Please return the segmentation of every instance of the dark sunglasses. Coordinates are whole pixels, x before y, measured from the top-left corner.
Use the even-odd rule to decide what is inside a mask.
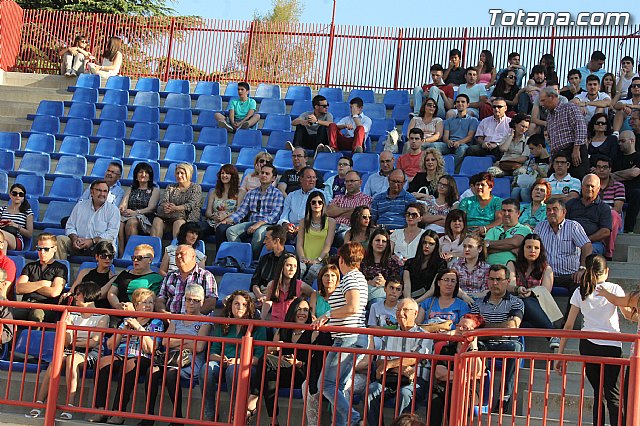
[[[55,247],[44,247],[36,246],[36,251],[41,251],[48,252],[54,248]]]
[[[504,78],[513,79],[517,78],[513,75],[508,75]]]
[[[324,204],[323,201],[319,200],[311,200],[311,205],[322,205]]]
[[[630,87],[633,88],[640,88],[640,84],[631,84]]]
[[[412,218],[416,218],[420,216],[418,213],[412,212],[407,212],[406,215],[407,217]]]
[[[149,256],[135,255],[131,257],[132,261],[137,262],[141,261],[144,259],[151,259],[151,256]]]
[[[315,106],[324,107],[322,108],[327,108],[329,107],[329,103],[325,104],[318,104]]]
[[[595,122],[595,125],[607,125],[607,124],[606,120],[605,122],[597,121],[599,122]]]
[[[103,253],[98,255],[99,258],[104,260],[107,259],[114,259],[114,254],[107,254]]]
[[[24,197],[25,195],[25,193],[24,192],[12,191],[11,190],[11,195],[12,195],[16,197]]]
[[[507,107],[504,105],[492,105],[492,108],[495,109],[501,109]]]

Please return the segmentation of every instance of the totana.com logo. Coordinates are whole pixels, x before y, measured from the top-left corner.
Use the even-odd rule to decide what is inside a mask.
[[[571,12],[528,12],[520,9],[516,12],[510,12],[499,9],[490,9],[489,13],[491,17],[490,25],[494,26],[498,25],[503,26],[610,26],[629,25],[631,22],[631,15],[627,12],[583,12],[576,14],[575,20]]]

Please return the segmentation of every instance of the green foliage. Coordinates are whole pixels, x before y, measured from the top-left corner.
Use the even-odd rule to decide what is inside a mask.
[[[175,10],[168,6],[166,0],[15,0],[21,7],[27,9],[35,9],[82,12],[108,13],[147,16],[167,16],[175,14]],[[168,1],[173,2],[173,0]]]

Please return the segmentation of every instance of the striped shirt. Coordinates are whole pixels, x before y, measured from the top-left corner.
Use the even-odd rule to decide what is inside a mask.
[[[183,281],[179,270],[167,274],[163,281],[158,296],[165,299],[167,310],[172,313],[179,314],[185,312],[185,291],[187,286],[192,284],[202,286],[205,293],[205,298],[218,298],[218,292],[217,283],[212,273],[196,264],[195,268],[188,274],[187,278]]]
[[[349,272],[342,277],[338,286],[328,299],[331,310],[334,310],[346,306],[346,292],[353,290],[358,290],[359,294],[359,308],[357,313],[343,318],[337,318],[331,317],[328,323],[331,326],[360,327],[365,327],[365,310],[368,299],[368,286],[365,276],[357,269]],[[345,333],[339,333],[333,332],[332,334],[335,339],[337,337],[342,338],[357,337],[357,334]]]
[[[515,317],[522,319],[524,314],[524,305],[521,299],[507,292],[497,305],[490,302],[490,298],[491,294],[489,293],[483,298],[475,301],[471,308],[471,314],[481,314],[487,323],[495,324],[505,322],[510,318]]]
[[[538,223],[533,232],[539,235],[543,243],[547,253],[547,259],[555,275],[567,275],[575,273],[579,269],[580,263],[580,248],[591,242],[590,241],[583,228],[578,222],[566,218],[559,226],[558,233],[554,232],[547,220]]]
[[[610,180],[608,185],[600,190],[599,195],[603,201],[611,207],[613,207],[615,201],[618,200],[625,201],[626,197],[625,189],[624,184]]]
[[[25,213],[20,212],[15,214],[8,211],[8,206],[0,207],[0,220],[9,220],[14,222],[20,228],[26,228],[28,215],[29,216],[34,214],[30,207]],[[18,238],[23,239],[22,235],[20,233]]]
[[[400,352],[409,354],[414,353],[425,354],[429,354],[433,345],[433,341],[431,339],[427,339],[420,337],[411,338],[392,336],[383,336],[381,342],[382,340],[381,351]],[[427,382],[429,379],[429,364],[428,360],[423,360],[418,363],[418,367],[416,371],[416,376],[421,378]],[[417,325],[415,325],[407,332],[418,333],[425,333],[425,331]],[[397,359],[399,357],[391,356],[384,356],[389,360]],[[394,384],[386,382],[389,387],[393,386]]]
[[[583,115],[577,105],[570,103],[560,104],[553,110],[549,110],[547,120],[547,128],[549,135],[551,153],[554,154],[564,149],[573,147],[575,145],[582,145],[586,144],[587,136],[587,126]]]
[[[488,290],[488,278],[490,266],[487,262],[479,260],[476,264],[475,268],[471,270],[467,268],[465,259],[462,257],[457,259],[451,264],[451,268],[456,270],[458,272],[460,289],[468,293],[479,293]]]
[[[406,226],[405,214],[406,206],[411,203],[416,202],[416,198],[407,191],[403,190],[393,199],[388,196],[388,191],[384,193],[376,195],[371,204],[372,220],[379,225],[386,225],[387,228],[396,229],[402,228]]]
[[[248,222],[254,222],[263,221],[269,224],[272,224],[277,222],[282,212],[284,204],[284,196],[280,190],[273,186],[269,186],[265,192],[261,192],[261,188],[259,187],[248,192],[243,201],[236,212],[228,217],[236,224],[243,221],[244,217],[249,215]]]
[[[341,208],[345,208],[354,209],[359,206],[371,206],[372,201],[372,197],[362,192],[357,193],[352,195],[346,194],[342,195],[338,195],[332,200],[330,204]],[[350,217],[338,216],[334,218],[337,223],[346,225],[350,227]]]

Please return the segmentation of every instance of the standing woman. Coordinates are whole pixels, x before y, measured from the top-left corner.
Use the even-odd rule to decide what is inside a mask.
[[[413,194],[419,200],[424,200],[438,196],[437,186],[440,178],[445,174],[445,168],[444,159],[439,151],[434,148],[429,148],[424,151],[423,156],[422,171],[417,173],[415,177],[410,181],[407,191]]]
[[[366,279],[359,269],[360,264],[364,258],[364,249],[359,243],[345,243],[338,251],[338,264],[342,277],[338,287],[328,300],[331,309],[326,313],[315,320],[314,324],[318,327],[328,324],[330,326],[342,326],[356,328],[365,328],[365,310],[367,302],[367,283]],[[335,411],[337,426],[347,426],[350,417],[351,424],[357,424],[361,419],[360,413],[352,408],[346,394],[347,387],[351,384],[353,367],[361,357],[351,353],[330,352],[327,355],[321,375],[323,395],[332,403]],[[334,339],[333,347],[342,348],[367,348],[367,335],[344,332],[332,332]]]
[[[437,197],[429,198],[424,201],[426,209],[426,213],[422,216],[423,222],[427,224],[426,229],[430,229],[435,231],[439,234],[445,234],[445,221],[448,214],[452,209],[456,209],[459,203],[458,199],[459,195],[456,181],[451,175],[444,175],[439,178],[437,185]]]
[[[406,224],[405,228],[394,231],[390,236],[391,248],[391,252],[399,264],[404,264],[405,259],[414,258],[419,241],[419,238],[425,230],[418,227],[425,213],[424,203],[414,202],[407,205],[405,212]]]
[[[463,257],[456,260],[451,264],[452,268],[457,270],[460,278],[460,297],[469,304],[473,303],[472,297],[484,297],[488,288],[488,277],[490,265],[485,261],[486,257],[486,250],[483,238],[476,235],[468,235],[463,242]]]
[[[89,65],[89,70],[91,74],[98,74],[102,78],[107,79],[108,77],[118,75],[120,71],[123,61],[123,55],[121,51],[122,47],[122,39],[118,37],[113,36],[108,39],[105,50],[102,55],[102,65],[92,64]]]
[[[384,300],[386,296],[384,289],[387,280],[394,278],[399,279],[402,270],[402,266],[398,262],[392,255],[391,246],[388,232],[381,228],[376,228],[371,236],[368,248],[360,266],[360,270],[367,280],[368,288],[368,300],[370,305],[380,300]]]
[[[426,230],[422,235],[419,241],[415,257],[407,260],[404,265],[403,280],[404,284],[403,293],[404,298],[414,298],[418,304],[433,294],[433,288],[432,284],[438,272],[447,266],[445,261],[439,254],[439,238],[437,233],[431,230]]]
[[[579,312],[583,315],[582,331],[595,331],[616,333],[620,332],[617,307],[595,291],[597,287],[615,296],[624,297],[624,291],[619,285],[607,282],[609,269],[603,256],[593,254],[588,256],[585,262],[586,269],[580,281],[580,287],[575,290],[570,300],[571,307],[563,330],[572,330]],[[600,388],[605,399],[611,425],[618,425],[619,397],[619,389],[618,380],[621,366],[608,364],[604,366],[603,382],[601,384],[601,364],[586,363],[585,373],[594,390],[593,419],[593,424],[600,426],[605,425],[605,404],[600,400]],[[611,341],[595,339],[581,339],[579,345],[580,355],[621,358],[622,354],[622,343],[618,341]],[[567,365],[558,359],[555,363],[555,370],[561,375]],[[563,354],[567,343],[567,338],[563,337],[560,341],[559,354]]]
[[[180,163],[176,166],[175,175],[177,183],[168,185],[161,197],[151,231],[151,235],[162,238],[164,233],[167,229],[171,228],[172,232],[172,237],[176,238],[180,228],[185,222],[198,222],[200,218],[201,198],[202,192],[200,184],[191,182],[193,168],[191,164],[187,163]]]
[[[215,235],[218,246],[224,241],[226,241],[226,230],[229,226],[222,224],[225,219],[236,211],[242,200],[239,195],[239,173],[235,166],[228,164],[224,164],[217,173],[217,181],[214,189],[209,192],[208,197],[205,215],[206,220],[203,225],[203,235]]]
[[[9,195],[10,197],[10,202],[7,206],[0,207],[0,231],[3,234],[5,242],[5,250],[16,250],[20,251],[25,249],[24,242],[24,238],[31,238],[33,233],[33,225],[34,215],[30,205],[26,197],[26,189],[22,184],[16,183],[10,187]]]
[[[309,285],[313,282],[322,266],[322,262],[328,255],[335,236],[336,223],[334,219],[327,216],[326,211],[326,202],[323,192],[319,191],[312,191],[307,198],[304,218],[299,225],[299,231],[297,235],[296,251],[300,260],[301,272],[304,281]]]
[[[365,206],[358,206],[353,211],[350,219],[351,229],[347,231],[344,238],[344,242],[357,242],[367,249],[371,234],[375,227],[371,218],[371,212],[369,207]]]
[[[299,279],[298,262],[296,255],[289,253],[283,253],[274,270],[273,280],[268,284],[266,292],[266,300],[263,304],[261,315],[262,320],[266,319],[270,311],[271,313],[270,321],[283,321],[288,308],[295,298],[303,296],[307,299],[315,291],[308,285]]]
[[[120,258],[123,254],[125,249],[126,243],[130,236],[137,235],[141,232],[145,235],[149,234],[155,215],[156,208],[160,197],[160,190],[154,183],[154,173],[152,167],[146,163],[142,162],[137,164],[134,170],[134,178],[130,189],[127,190],[120,204],[121,222],[119,233],[119,242],[118,246]]]
[[[412,128],[418,128],[423,130],[422,150],[426,149],[430,147],[432,143],[442,139],[444,127],[443,120],[437,116],[438,110],[437,101],[431,98],[427,98],[422,104],[418,116],[411,119],[407,129],[407,138]],[[404,153],[408,152],[409,144],[405,144]]]
[[[496,80],[496,70],[494,66],[494,62],[493,55],[490,50],[482,50],[479,59],[476,69],[478,77],[478,81],[477,84],[484,85],[487,90],[492,86],[493,86]]]
[[[464,256],[464,251],[462,246],[464,237],[466,234],[466,214],[464,211],[457,209],[453,209],[446,215],[444,230],[444,236],[440,237],[439,241],[440,245],[440,256],[448,262]]]

